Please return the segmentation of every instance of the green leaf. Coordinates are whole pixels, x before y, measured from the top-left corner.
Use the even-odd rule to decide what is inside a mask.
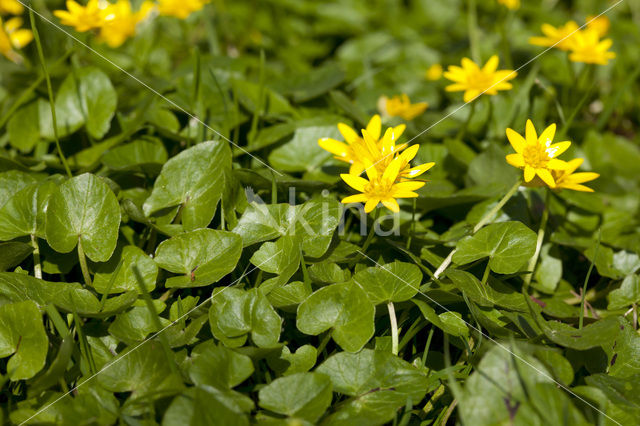
[[[305,334],[317,335],[331,328],[332,338],[345,350],[351,352],[357,352],[367,343],[374,333],[374,318],[375,310],[374,306],[369,300],[364,290],[352,283],[342,283],[328,286],[316,291],[298,306],[296,322],[298,329]]]
[[[302,244],[302,248],[307,256],[318,258],[324,255],[328,249],[331,243],[335,229],[339,226],[342,213],[342,207],[340,203],[333,198],[325,197],[313,199],[304,203],[300,208],[296,216],[295,227],[295,235],[301,238]]]
[[[119,341],[132,345],[136,343],[141,342],[151,334],[159,331],[170,324],[170,320],[160,317],[157,318],[160,323],[158,327],[154,318],[155,314],[151,312],[147,306],[135,306],[131,309],[118,315],[108,327],[108,332]],[[158,300],[153,300],[156,312],[161,313],[165,308],[165,304]]]
[[[288,204],[283,204],[269,205],[252,201],[248,206],[233,231],[242,237],[244,247],[257,243],[277,238],[277,237],[290,234],[297,214],[297,208]]]
[[[25,153],[32,150],[40,138],[39,115],[38,102],[32,102],[14,113],[7,123],[7,131],[9,136],[9,140],[12,146]]]
[[[240,237],[232,232],[207,229],[200,229],[175,236],[161,243],[156,250],[155,261],[160,267],[168,271],[183,275],[168,278],[165,284],[166,287],[198,287],[213,284],[232,271],[235,267],[240,257],[242,250],[242,242]]]
[[[41,314],[36,304],[32,300],[8,304],[0,305],[0,359],[13,355],[6,364],[6,370],[11,381],[30,379],[44,367],[48,349],[48,339],[44,327]]]
[[[225,287],[216,292],[212,297],[211,307],[209,311],[209,317],[212,333],[215,337],[229,347],[235,347],[242,346],[250,333],[253,342],[259,347],[269,348],[278,346],[281,329],[282,321],[267,299],[259,289],[253,289],[249,291]]]
[[[483,285],[474,275],[466,271],[452,269],[447,272],[447,277],[451,279],[455,286],[464,292],[473,301],[483,307],[489,307],[498,306],[510,309],[515,311],[526,312],[528,309],[524,296],[506,284],[498,280],[491,278]]]
[[[309,344],[299,347],[293,354],[287,346],[283,346],[280,353],[267,358],[268,363],[270,367],[277,372],[285,376],[308,371],[315,365],[317,358],[317,349]]]
[[[453,256],[453,262],[460,265],[464,265],[489,256],[489,265],[492,271],[502,274],[512,274],[518,272],[534,254],[536,243],[536,234],[520,222],[504,222],[489,225],[478,231],[475,235],[465,238],[458,242],[457,249]]]
[[[365,291],[371,302],[377,305],[382,303],[395,302],[402,302],[410,299],[418,293],[422,279],[422,274],[417,266],[413,264],[396,261],[379,267],[370,267],[356,273],[353,277],[353,281]]]
[[[391,420],[395,416],[398,409],[408,403],[417,404],[426,394],[428,381],[425,374],[414,367],[410,364],[387,351],[376,351],[368,349],[364,349],[354,354],[343,352],[333,355],[317,368],[316,372],[328,375],[333,383],[334,391],[351,397],[342,403],[338,411],[329,417],[327,424],[382,424]]]
[[[22,189],[36,182],[36,179],[31,175],[20,171],[12,170],[10,171],[0,173],[0,206],[4,206],[13,196],[15,194]]]
[[[164,209],[180,206],[181,221],[185,230],[192,230],[207,226],[213,218],[218,202],[221,198],[226,179],[231,167],[231,155],[228,145],[222,141],[210,141],[201,143],[178,154],[165,163],[160,174],[156,180],[151,196],[144,202],[143,209],[147,217]]]
[[[71,252],[78,243],[82,243],[82,249],[88,258],[96,262],[106,261],[111,257],[116,245],[120,221],[120,209],[116,197],[107,184],[101,179],[88,173],[70,179],[61,185],[51,196],[47,210],[46,223],[46,236],[48,242],[54,250],[63,253]]]
[[[97,268],[92,285],[99,293],[105,294],[106,293],[111,294],[132,291],[140,292],[140,286],[133,268],[137,268],[144,282],[146,290],[150,292],[155,289],[158,272],[158,268],[155,262],[138,247],[129,245],[123,248],[119,256],[113,256],[108,262],[100,264]]]
[[[180,377],[172,372],[165,354],[159,342],[152,340],[139,346],[135,346],[127,351],[120,353],[118,357],[108,364],[108,368],[103,368],[97,379],[101,386],[112,392],[131,392],[130,398],[134,400],[146,397],[152,400],[179,393],[185,387]]]
[[[287,236],[283,236],[275,242],[267,242],[263,243],[259,250],[255,251],[250,260],[251,263],[261,270],[278,275],[277,280],[277,286],[285,284],[298,269],[300,262],[300,244],[297,238]]]
[[[15,241],[5,242],[0,243],[0,272],[10,269],[18,265],[32,253],[33,249],[31,245]]]
[[[328,376],[322,374],[304,372],[277,379],[259,390],[259,406],[279,414],[285,415],[291,418],[298,418],[312,422],[318,420],[330,405],[332,398],[332,383]]]
[[[78,87],[78,92],[81,99],[82,110],[86,118],[86,128],[88,133],[93,137],[100,140],[108,131],[117,106],[117,94],[112,84],[107,75],[98,68],[88,67],[76,71],[76,76],[79,82]]]
[[[469,330],[465,321],[461,318],[459,313],[455,312],[445,312],[439,315],[435,311],[434,309],[425,302],[421,300],[413,300],[420,310],[425,318],[434,325],[446,333],[450,335],[464,338],[468,338]]]
[[[335,125],[333,126],[321,126],[301,127],[296,130],[292,139],[288,142],[272,151],[268,158],[271,165],[278,170],[286,172],[296,172],[311,171],[316,169],[331,156],[318,145],[319,138],[336,138],[341,141],[341,137]]]
[[[240,354],[223,346],[216,346],[213,341],[209,341],[195,348],[191,356],[193,359],[189,371],[189,376],[195,385],[207,385],[215,387],[219,389],[230,389],[240,384],[251,376],[255,370],[251,360],[248,356]]]
[[[113,170],[122,171],[137,171],[153,175],[157,175],[160,171],[162,166],[167,160],[167,153],[162,141],[155,139],[141,139],[124,145],[118,146],[106,152],[102,158],[102,162],[108,167]]]
[[[0,210],[0,240],[8,240],[19,237],[31,235],[44,237],[45,233],[46,212],[50,197],[55,191],[57,187],[53,181],[46,180],[41,182],[32,184],[23,188],[12,196],[4,206]]]
[[[622,282],[621,286],[617,289],[612,290],[607,297],[609,301],[608,309],[612,310],[624,308],[636,303],[640,302],[640,276],[636,275],[628,275]]]
[[[234,392],[224,392],[208,386],[190,387],[182,394],[175,397],[164,414],[162,425],[167,426],[246,426],[250,424],[247,415],[254,407],[251,399],[241,394]]]

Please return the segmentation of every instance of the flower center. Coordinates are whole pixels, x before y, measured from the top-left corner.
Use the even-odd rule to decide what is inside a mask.
[[[546,151],[545,147],[539,144],[529,144],[525,146],[523,152],[523,156],[525,164],[530,166],[534,168],[544,168],[551,157],[547,151]]]
[[[482,91],[486,90],[492,86],[494,82],[493,75],[485,73],[481,69],[471,74],[469,79],[469,83],[474,89]]]
[[[373,198],[387,198],[393,184],[393,182],[386,182],[381,179],[376,180],[372,181],[367,184],[364,189],[366,194]]]

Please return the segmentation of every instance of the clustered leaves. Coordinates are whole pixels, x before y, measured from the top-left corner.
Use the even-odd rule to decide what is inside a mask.
[[[37,28],[19,29],[28,10],[16,0],[0,0],[0,51],[8,57],[0,65],[0,424],[251,425],[635,424],[640,416],[640,340],[637,311],[640,300],[640,150],[637,137],[638,59],[634,12],[620,6],[595,19],[611,2],[573,2],[572,10],[560,2],[489,1],[368,2],[214,1],[101,2],[29,3],[44,17],[54,16],[88,46],[79,45],[46,20],[33,17]],[[540,52],[530,44],[557,48],[520,67]]]

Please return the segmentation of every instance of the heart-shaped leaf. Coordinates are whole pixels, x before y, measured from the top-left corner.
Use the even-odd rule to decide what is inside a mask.
[[[92,285],[98,292],[111,294],[132,291],[140,292],[141,290],[134,268],[137,268],[138,272],[142,278],[146,291],[150,292],[154,290],[158,273],[158,268],[155,262],[139,248],[135,246],[125,246],[119,256],[114,256],[107,262],[99,265],[96,271]]]
[[[35,302],[29,300],[0,306],[0,359],[12,355],[6,365],[6,370],[11,380],[21,380],[31,378],[44,367],[48,348],[48,340],[42,320],[42,316]]]
[[[489,225],[481,229],[474,235],[463,239],[458,243],[456,251],[453,256],[453,262],[460,265],[464,265],[483,258],[489,257],[489,265],[492,271],[502,274],[512,274],[518,272],[534,254],[536,243],[536,234],[521,222],[504,222]]]
[[[374,320],[375,309],[363,289],[352,283],[341,283],[325,287],[315,292],[299,305],[297,313],[297,328],[305,334],[316,335],[332,328],[332,338],[345,350],[351,352],[357,352],[367,343],[374,333]]]
[[[228,145],[222,141],[207,141],[183,151],[165,163],[160,174],[157,179],[150,197],[146,200],[143,206],[144,213],[149,216],[161,210],[180,206],[181,222],[185,230],[193,230],[201,227],[205,227],[211,222],[224,188],[226,176],[231,169],[231,155]]]
[[[365,291],[372,302],[377,305],[382,303],[393,302],[400,302],[408,300],[415,296],[418,292],[422,279],[422,274],[417,266],[413,264],[397,261],[378,267],[370,267],[356,273],[353,277],[353,281]]]
[[[325,412],[332,400],[332,383],[328,376],[323,374],[304,372],[277,379],[259,390],[259,403],[261,407],[279,414],[285,415],[291,418],[299,418],[313,423]]]
[[[110,258],[116,246],[120,221],[120,209],[116,197],[107,184],[101,179],[92,174],[86,173],[69,180],[62,184],[51,196],[47,210],[46,221],[46,238],[51,247],[58,252],[65,253],[72,251],[78,243],[82,244],[82,249],[88,258],[96,262],[104,262]]]
[[[197,287],[209,285],[216,282],[234,269],[240,257],[242,250],[242,241],[240,237],[232,232],[207,229],[200,229],[175,236],[161,243],[156,250],[155,261],[160,267],[168,271],[183,275],[168,278],[165,287]]]

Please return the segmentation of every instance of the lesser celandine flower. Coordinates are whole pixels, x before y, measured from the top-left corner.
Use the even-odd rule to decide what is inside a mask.
[[[598,16],[588,16],[586,19],[587,24],[587,28],[596,31],[600,38],[604,36],[608,33],[610,26],[610,21],[608,17],[604,15],[600,15]]]
[[[99,0],[89,0],[86,6],[83,6],[73,0],[67,0],[66,3],[67,10],[56,10],[52,13],[61,20],[59,21],[64,25],[74,27],[77,32],[85,32],[102,26],[103,22],[103,11],[99,4]]]
[[[368,180],[360,176],[349,174],[341,174],[342,179],[350,186],[360,192],[360,194],[349,196],[343,199],[341,203],[365,202],[364,208],[366,213],[371,212],[380,202],[389,209],[394,212],[399,212],[399,206],[396,199],[405,198],[414,198],[419,196],[414,191],[425,185],[425,182],[419,181],[397,181],[401,167],[403,163],[400,157],[396,157],[381,175],[373,164],[367,161],[365,164]]]
[[[425,73],[425,77],[427,80],[434,81],[439,80],[442,76],[443,72],[443,68],[441,64],[434,64],[429,67]]]
[[[103,21],[100,33],[100,39],[106,43],[111,47],[115,48],[121,46],[127,39],[135,34],[135,30],[138,23],[146,18],[154,7],[152,2],[148,1],[144,1],[137,12],[132,12],[130,0],[118,0],[116,3],[107,5],[103,12]]]
[[[543,24],[541,28],[544,35],[543,37],[539,36],[530,38],[529,43],[534,45],[548,47],[552,46],[558,49],[566,51],[570,50],[570,40],[579,30],[578,24],[574,21],[569,21],[564,25],[557,28],[549,24]]]
[[[385,96],[380,98],[379,107],[381,114],[392,117],[400,117],[408,122],[421,114],[428,108],[428,104],[425,102],[421,102],[412,104],[407,94],[393,96],[391,99]]]
[[[384,137],[380,141],[381,129],[382,131],[381,119],[379,115],[374,115],[371,119],[362,133],[368,136],[362,137],[351,127],[343,123],[338,123],[338,129],[344,138],[345,142],[338,141],[331,138],[322,138],[318,140],[318,144],[324,149],[334,155],[336,159],[351,164],[350,173],[359,174],[364,170],[364,160],[367,159],[372,163],[376,163],[380,159],[383,149],[385,153],[401,151],[405,146],[396,147],[396,142],[400,137],[406,128],[403,124],[386,130]]]
[[[578,32],[571,38],[569,59],[574,62],[579,62],[591,64],[606,65],[610,59],[615,58],[616,54],[608,50],[612,45],[612,39],[607,39],[601,40],[597,31],[593,29],[586,29],[588,30]]]
[[[464,91],[464,101],[469,102],[482,94],[495,95],[502,90],[510,90],[513,86],[508,81],[516,77],[517,73],[512,70],[497,70],[499,59],[496,54],[489,59],[485,65],[481,68],[469,58],[463,58],[461,62],[462,67],[456,66],[449,66],[448,71],[444,73],[445,77],[455,83],[446,87],[446,91]]]
[[[0,0],[0,14],[3,15],[5,14],[18,15],[22,14],[24,8],[22,4],[16,0]]]
[[[520,0],[498,0],[498,4],[499,3],[505,6],[509,9],[512,10],[516,10],[520,8]]]
[[[23,23],[22,19],[18,17],[10,18],[5,24],[0,17],[0,53],[1,53],[10,60],[17,63],[22,59],[14,49],[19,49],[25,46],[32,41],[33,37],[31,30],[21,28]]]
[[[530,182],[537,176],[546,184],[552,188],[556,188],[556,182],[553,176],[553,171],[561,171],[566,169],[568,163],[557,159],[558,156],[568,149],[571,143],[568,141],[559,142],[554,144],[552,142],[555,135],[556,127],[555,123],[549,126],[538,136],[531,120],[527,120],[526,127],[526,133],[524,137],[510,128],[506,129],[506,134],[508,139],[516,153],[507,155],[506,159],[509,164],[524,170],[524,182]]]
[[[167,16],[173,16],[181,19],[185,19],[192,13],[201,10],[208,1],[209,0],[158,0],[158,11],[160,15]]]
[[[597,179],[600,175],[598,173],[588,172],[583,172],[575,173],[585,159],[577,158],[564,163],[566,164],[566,168],[562,170],[551,170],[555,183],[555,190],[566,189],[584,192],[593,192],[593,189],[581,184]],[[545,183],[537,177],[525,186],[535,187],[540,186],[545,186]]]

